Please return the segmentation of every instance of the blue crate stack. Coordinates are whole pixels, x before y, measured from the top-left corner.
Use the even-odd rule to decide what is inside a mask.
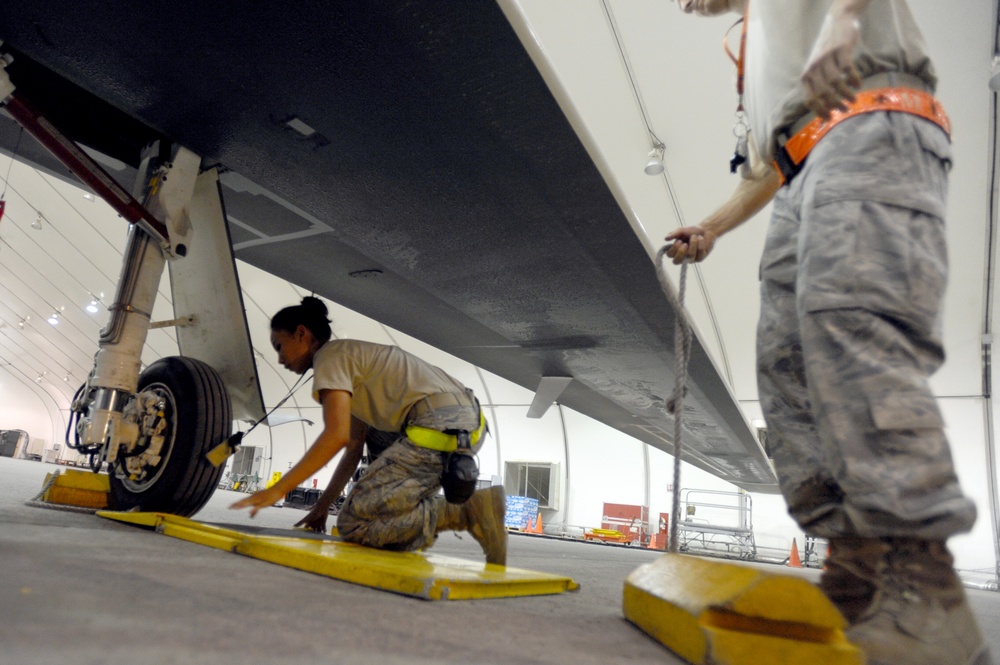
[[[529,520],[534,520],[538,514],[539,508],[538,499],[519,496],[506,496],[506,509],[505,526],[509,529],[523,529],[527,528]]]

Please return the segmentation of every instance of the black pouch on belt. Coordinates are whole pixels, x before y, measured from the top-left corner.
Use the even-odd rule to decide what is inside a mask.
[[[441,483],[447,502],[455,504],[461,504],[465,502],[472,496],[476,489],[479,472],[478,464],[471,448],[469,436],[469,432],[465,431],[448,430],[444,433],[456,435],[458,442],[458,447],[455,451],[448,453],[442,453],[444,470],[441,477]]]

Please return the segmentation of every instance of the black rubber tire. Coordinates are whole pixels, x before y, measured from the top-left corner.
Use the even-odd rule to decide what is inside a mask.
[[[119,467],[110,474],[111,506],[117,510],[137,509],[148,512],[163,512],[186,516],[192,516],[205,505],[217,487],[225,465],[216,468],[204,457],[210,450],[230,436],[232,425],[232,410],[228,393],[219,374],[206,363],[190,358],[177,356],[164,358],[153,363],[139,376],[139,391],[154,389],[163,395],[166,403],[164,412],[168,422],[165,444],[160,467],[152,477],[140,483],[125,478]]]

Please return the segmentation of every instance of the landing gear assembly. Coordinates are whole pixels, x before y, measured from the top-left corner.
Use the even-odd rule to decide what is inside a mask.
[[[111,507],[120,510],[138,509],[192,515],[207,502],[217,485],[222,470],[211,465],[203,455],[231,434],[232,416],[229,396],[219,373],[205,362],[183,357],[169,357],[154,362],[140,374],[140,356],[150,325],[150,315],[166,260],[184,260],[190,228],[187,210],[199,174],[200,158],[180,147],[164,156],[154,147],[142,162],[145,168],[143,209],[157,211],[168,231],[169,242],[161,243],[147,230],[133,224],[125,252],[122,270],[110,321],[100,334],[100,348],[86,385],[71,407],[77,419],[75,440],[67,444],[108,463]]]
[[[140,164],[133,197],[28,102],[16,94],[5,69],[9,59],[0,59],[0,102],[9,114],[86,184],[109,203],[131,226],[110,319],[100,335],[94,366],[72,403],[66,444],[91,458],[92,470],[108,469],[112,509],[167,512],[189,517],[210,499],[224,470],[207,461],[205,454],[230,436],[234,417],[259,419],[262,403],[215,171],[201,172],[201,158],[185,148],[156,142],[147,147]],[[141,356],[149,329],[165,325],[176,326],[181,355],[157,360],[141,371]],[[164,268],[169,264],[176,319],[159,325],[150,320]],[[235,410],[230,395],[234,391],[239,399]],[[190,244],[197,226],[198,244]]]

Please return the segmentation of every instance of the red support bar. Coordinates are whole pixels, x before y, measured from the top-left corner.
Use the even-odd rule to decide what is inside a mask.
[[[27,100],[23,99],[15,92],[6,99],[3,105],[10,115],[73,173],[92,189],[130,223],[136,223],[164,244],[169,243],[167,227],[154,217],[129,193],[120,186],[88,155],[54,126]]]

